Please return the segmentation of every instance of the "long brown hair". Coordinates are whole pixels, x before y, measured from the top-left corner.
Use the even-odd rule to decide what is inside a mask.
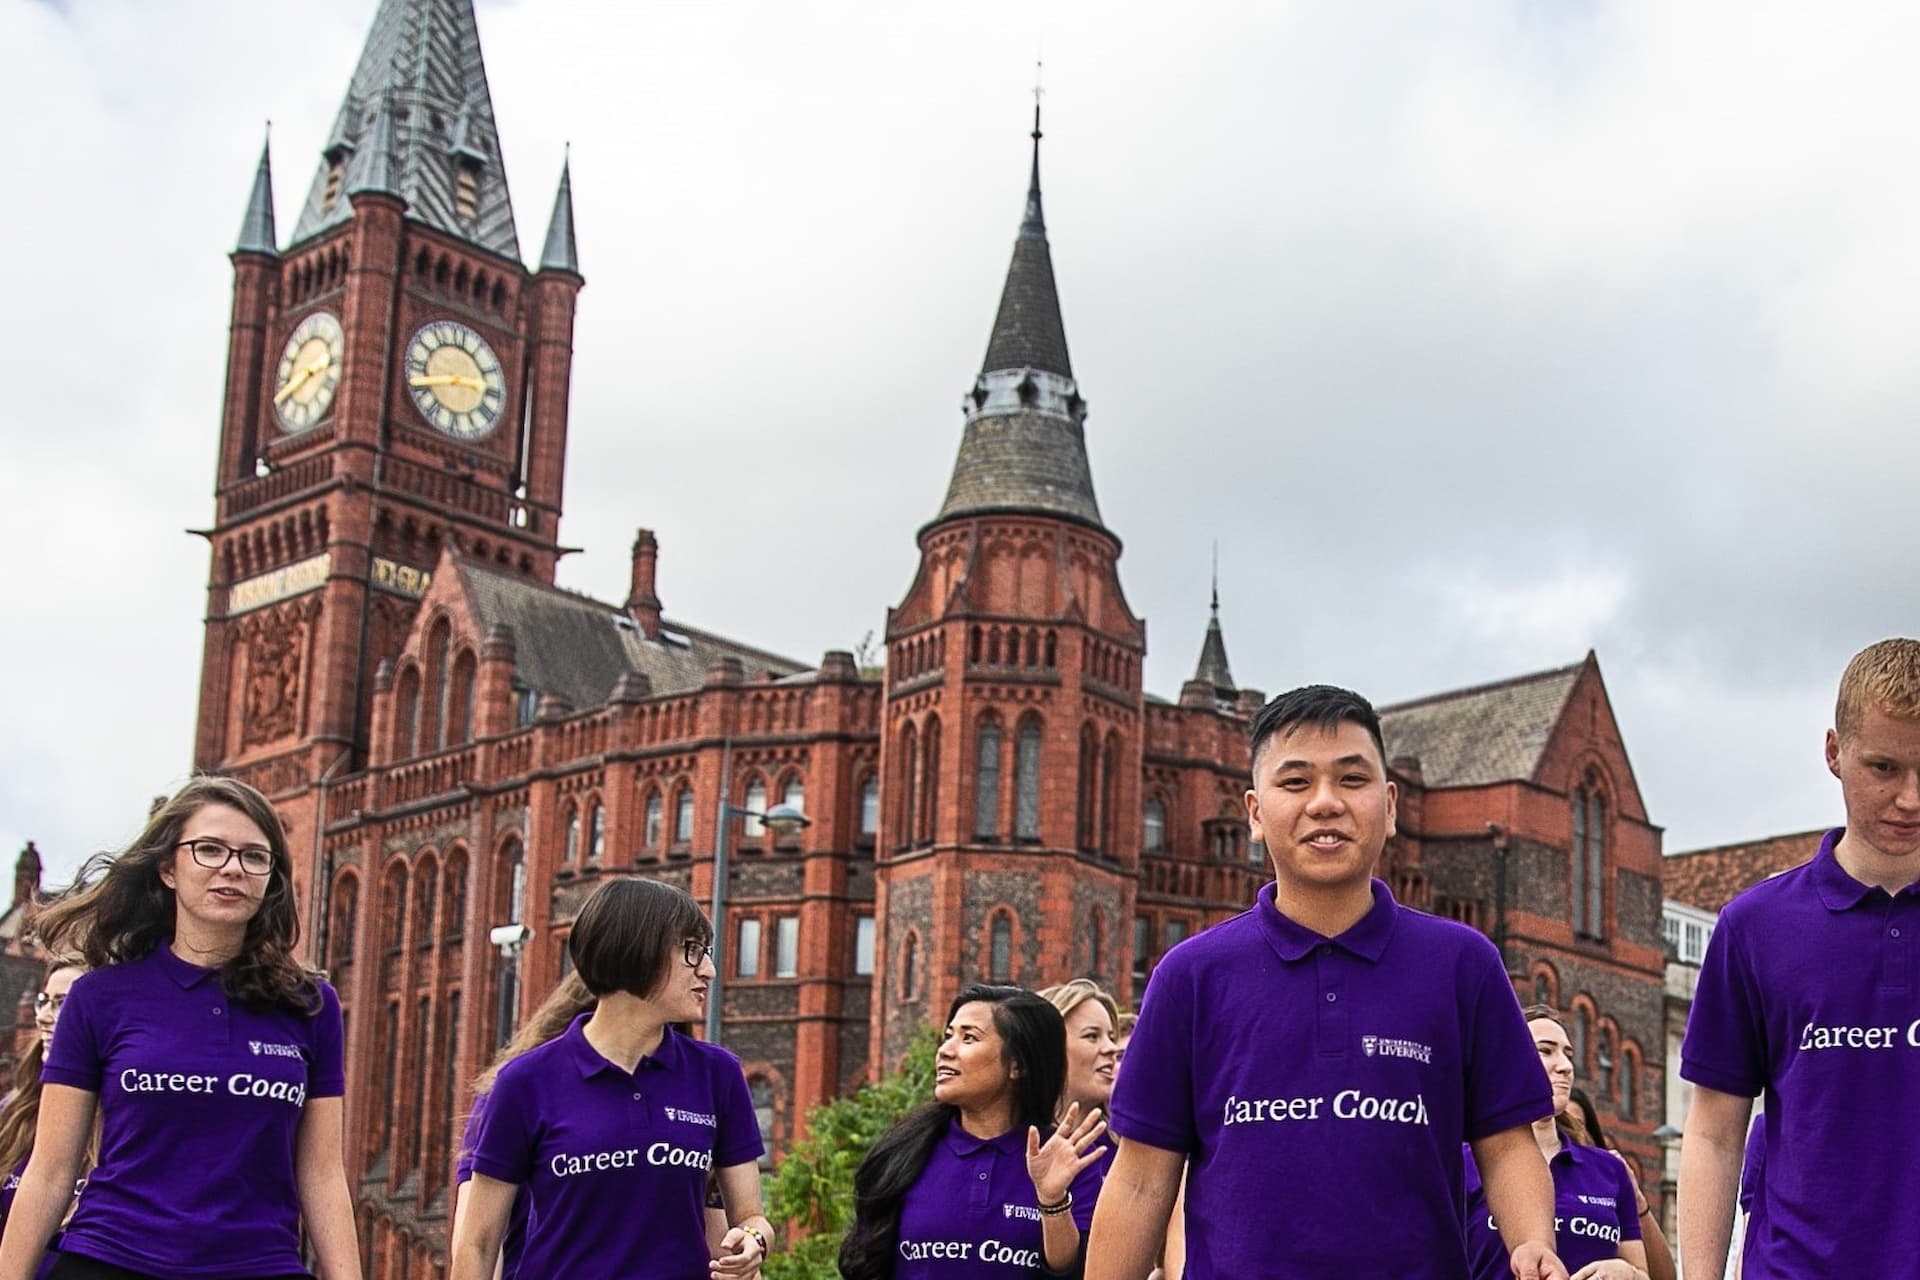
[[[175,893],[161,880],[160,869],[178,856],[178,842],[188,820],[207,805],[224,805],[244,813],[265,835],[274,862],[261,905],[246,925],[241,951],[219,970],[223,989],[230,998],[251,1006],[283,1006],[311,1016],[321,1007],[317,977],[293,957],[300,936],[288,841],[277,811],[260,791],[233,778],[200,775],[154,811],[136,841],[118,855],[102,854],[87,860],[73,886],[46,905],[37,916],[37,931],[46,949],[77,951],[93,969],[133,961],[149,955],[176,927]]]
[[[14,1075],[15,1087],[0,1110],[0,1176],[10,1173],[32,1150],[37,1132],[37,1121],[43,1086],[41,1072],[44,1062],[44,1049],[41,1037],[36,1032],[30,1045],[17,1062]],[[49,960],[46,977],[64,969],[83,969],[87,966],[78,957],[60,956]],[[86,1167],[92,1168],[91,1153]]]
[[[1575,1142],[1582,1145],[1593,1145],[1592,1140],[1576,1107],[1569,1105],[1561,1110],[1555,1117],[1556,1126],[1568,1135]],[[1565,1021],[1558,1011],[1543,1003],[1527,1005],[1523,1010],[1523,1016],[1527,1023],[1537,1020],[1548,1020],[1554,1022],[1564,1033],[1568,1030]],[[1576,1075],[1580,1065],[1576,1062]]]
[[[562,1034],[578,1015],[594,1008],[597,1002],[577,972],[570,972],[498,1052],[490,1064],[474,1081],[475,1097],[489,1093],[500,1069],[516,1058]]]

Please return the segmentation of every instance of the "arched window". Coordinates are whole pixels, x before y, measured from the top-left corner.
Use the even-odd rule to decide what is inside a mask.
[[[1038,717],[1029,716],[1020,723],[1017,733],[1015,759],[1015,837],[1022,840],[1037,840],[1040,835],[1039,779],[1041,758],[1041,726]]]
[[[749,1089],[763,1148],[759,1163],[762,1171],[771,1171],[773,1167],[774,1135],[776,1115],[776,1097],[773,1085],[763,1077],[757,1075],[749,1078]]]
[[[597,862],[603,857],[605,844],[605,807],[597,802],[591,802],[587,847],[588,860]]]
[[[930,714],[926,720],[923,739],[923,796],[918,837],[922,843],[930,843],[936,838],[939,802],[941,726],[938,716]]]
[[[1604,911],[1606,878],[1604,870],[1607,828],[1606,821],[1606,801],[1596,779],[1592,779],[1587,798],[1588,913],[1587,932],[1593,938],[1605,937]]]
[[[1149,798],[1143,810],[1143,847],[1146,852],[1152,853],[1164,851],[1165,846],[1166,820],[1166,811],[1164,803],[1158,798]]]
[[[917,728],[913,722],[907,721],[901,731],[901,776],[903,783],[899,819],[900,825],[897,843],[902,847],[911,845],[918,826],[918,775],[921,763],[919,754]]]
[[[1090,851],[1095,845],[1097,835],[1098,755],[1094,727],[1089,723],[1083,725],[1079,739],[1077,783],[1076,836],[1077,847]]]
[[[1597,1099],[1611,1098],[1614,1092],[1615,1080],[1615,1063],[1613,1053],[1613,1039],[1609,1028],[1604,1026],[1599,1029],[1595,1039],[1595,1078]]]
[[[1576,934],[1583,932],[1586,918],[1587,816],[1585,789],[1576,788],[1571,800],[1572,844],[1570,852],[1571,882],[1571,923]]]
[[[383,945],[388,952],[396,951],[402,946],[404,935],[404,919],[407,900],[408,872],[404,862],[396,860],[387,868],[381,911]]]
[[[438,891],[437,865],[429,855],[421,860],[415,879],[415,936],[420,947],[425,948],[431,946],[435,935],[434,930]]]
[[[860,807],[859,830],[861,835],[872,836],[877,834],[880,814],[880,789],[877,775],[869,773],[860,788]]]
[[[1584,1007],[1575,1009],[1572,1043],[1574,1063],[1576,1075],[1587,1076],[1589,1069],[1588,1051],[1590,1034],[1590,1015]]]
[[[1115,850],[1120,779],[1118,769],[1119,743],[1117,734],[1109,733],[1102,748],[1100,783],[1100,818],[1097,847],[1103,852],[1110,854]]]
[[[330,969],[336,972],[351,964],[353,957],[354,934],[357,924],[358,877],[350,873],[343,873],[337,878],[332,895],[328,940],[328,964]]]
[[[1010,982],[1012,977],[1012,926],[1010,918],[1003,912],[996,912],[991,919],[990,934],[989,980],[998,983]]]
[[[803,776],[798,773],[791,773],[784,781],[780,803],[805,813],[805,785]]]
[[[918,979],[918,940],[917,933],[909,931],[902,943],[899,988],[899,998],[904,1001],[917,999]]]
[[[409,759],[418,754],[418,728],[421,705],[421,677],[417,667],[408,662],[402,669],[395,688],[394,701],[393,758],[397,760]]]
[[[1105,951],[1105,927],[1104,914],[1096,907],[1090,914],[1088,933],[1088,952],[1085,972],[1097,978],[1103,971],[1101,967],[1102,958]]]
[[[578,807],[570,801],[566,810],[563,861],[570,866],[577,862],[580,856],[581,836],[581,820]]]
[[[454,660],[451,670],[448,700],[448,729],[447,740],[449,744],[464,744],[472,739],[476,667],[472,650],[463,648]]]
[[[649,852],[657,852],[664,832],[664,807],[660,792],[655,788],[648,792],[644,807],[643,838],[643,848]]]
[[[763,779],[755,773],[748,783],[745,792],[745,808],[752,811],[742,819],[742,838],[752,840],[764,838],[765,828],[761,817],[767,809],[767,788]]]
[[[676,809],[674,833],[675,844],[689,844],[693,838],[694,818],[694,796],[690,787],[683,785],[676,797]]]
[[[436,621],[430,633],[427,649],[427,667],[424,680],[426,720],[423,740],[436,750],[444,748],[447,742],[447,714],[448,658],[450,646],[450,625],[444,617]]]
[[[1629,1044],[1623,1050],[1618,1112],[1623,1122],[1638,1123],[1637,1087],[1639,1078],[1639,1056],[1634,1046]]]
[[[465,849],[455,848],[448,853],[444,870],[442,921],[441,928],[443,940],[451,942],[459,939],[463,936],[467,896],[467,880],[468,858]]]
[[[1002,734],[998,721],[988,718],[981,721],[977,736],[974,834],[978,837],[990,839],[998,834]]]

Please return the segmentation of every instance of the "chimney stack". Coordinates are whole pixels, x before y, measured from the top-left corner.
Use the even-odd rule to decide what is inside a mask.
[[[643,528],[638,530],[632,549],[630,593],[625,606],[647,639],[657,639],[661,628],[661,604],[655,590],[658,544],[653,531]]]

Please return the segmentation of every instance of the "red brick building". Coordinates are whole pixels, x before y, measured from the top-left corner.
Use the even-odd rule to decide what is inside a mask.
[[[603,876],[652,875],[709,899],[723,807],[801,806],[813,824],[790,837],[736,815],[724,942],[726,1043],[742,1055],[776,1149],[798,1133],[807,1108],[884,1067],[964,981],[995,977],[1032,985],[1090,973],[1131,999],[1168,945],[1247,906],[1267,869],[1244,821],[1246,718],[1263,696],[1234,684],[1215,602],[1194,676],[1171,703],[1141,688],[1147,633],[1121,585],[1121,540],[1101,519],[1087,461],[1086,402],[1072,372],[1042,211],[1036,126],[1027,203],[981,373],[968,394],[950,491],[919,536],[920,568],[887,615],[884,669],[863,669],[844,651],[800,662],[666,616],[657,586],[659,542],[640,531],[626,600],[602,602],[554,586],[564,482],[574,299],[583,284],[564,169],[536,269],[523,265],[469,0],[383,0],[296,229],[281,243],[263,154],[238,246],[195,761],[267,789],[288,817],[314,954],[332,971],[348,1019],[350,1168],[372,1275],[441,1275],[453,1145],[470,1078],[558,975],[576,905]],[[1473,923],[1502,943],[1517,984],[1569,1009],[1587,1076],[1635,1157],[1650,1159],[1661,1099],[1660,830],[1648,820],[1593,655],[1569,667],[1383,709],[1404,808],[1385,873],[1405,901]],[[489,945],[488,930],[516,922],[532,932],[516,956]]]

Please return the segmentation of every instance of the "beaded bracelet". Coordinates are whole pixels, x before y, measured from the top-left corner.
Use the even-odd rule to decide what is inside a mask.
[[[762,1258],[770,1255],[770,1247],[766,1236],[757,1229],[750,1227],[741,1228],[757,1242]]]
[[[1038,1205],[1039,1212],[1044,1216],[1058,1216],[1069,1211],[1073,1204],[1073,1197],[1070,1189],[1061,1201],[1054,1205]]]

